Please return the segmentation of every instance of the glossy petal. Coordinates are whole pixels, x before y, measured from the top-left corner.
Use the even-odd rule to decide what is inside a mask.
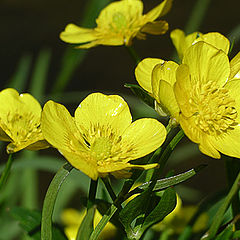
[[[178,29],[174,29],[170,34],[170,36],[175,47],[177,51],[179,58],[182,59],[185,52],[193,43],[198,37],[202,35],[201,33],[197,32],[192,33],[186,36],[185,37],[185,33],[182,30]]]
[[[189,69],[187,65],[183,64],[181,65],[180,65],[176,72],[176,82],[174,86],[174,91],[176,99],[180,109],[184,116],[189,117],[191,117],[193,113],[191,110],[191,107],[189,102],[190,94],[192,87],[190,80]]]
[[[110,129],[117,134],[121,135],[125,129],[129,126],[132,120],[131,114],[128,106],[126,102],[120,96],[116,95],[111,95],[107,96],[103,94],[99,93],[93,93],[88,96],[82,101],[78,107],[75,112],[75,120],[78,128],[81,133],[83,131],[82,126],[84,126],[84,129],[90,129],[94,126],[105,126]]]
[[[42,122],[41,126],[43,134],[46,140],[52,145],[56,148],[67,151],[71,152],[72,151],[78,151],[76,152],[86,151],[87,147],[85,146],[84,141],[81,135],[80,135],[72,117],[65,107],[52,101],[48,101],[45,105],[43,109],[42,118]]]
[[[240,126],[239,124],[232,130],[227,131],[227,133],[223,133],[218,136],[214,137],[211,137],[211,141],[214,147],[222,153],[229,156],[233,157],[240,158],[240,143],[239,139],[240,133]]]
[[[211,157],[216,159],[220,159],[221,157],[220,153],[218,152],[216,147],[215,147],[213,142],[212,141],[211,137],[207,136],[206,135],[204,139],[203,137],[203,141],[199,144],[199,150],[203,153]]]
[[[240,52],[238,52],[238,54],[232,59],[230,63],[230,67],[231,71],[229,79],[238,78],[239,80],[240,76]]]
[[[60,148],[59,151],[69,162],[72,166],[81,171],[85,174],[87,175],[94,180],[96,180],[99,176],[98,170],[97,168],[97,164],[94,158],[90,157],[92,156],[86,152],[79,152],[67,151]]]
[[[162,145],[162,144],[165,140],[166,136],[166,130],[164,126],[159,122],[157,120],[148,118],[143,118],[145,119],[141,119],[137,120],[130,125],[123,134],[122,137],[122,148],[126,148],[130,145],[132,149],[132,151],[128,153],[128,161],[136,159],[144,156],[150,153]]]
[[[164,60],[156,58],[145,58],[138,64],[135,70],[135,73],[136,79],[141,87],[147,91],[148,92],[152,94],[152,82],[151,84],[152,78],[152,72],[154,68],[157,64],[161,64],[164,63]]]
[[[228,54],[229,50],[230,44],[229,40],[224,36],[221,34],[217,32],[209,32],[211,33],[203,34],[199,39],[198,37],[197,41],[203,41],[209,44],[210,44],[216,48],[223,51],[227,54]]]
[[[71,43],[83,43],[93,41],[99,38],[96,31],[92,29],[84,28],[79,27],[74,24],[68,24],[63,32],[60,33],[60,39],[66,42]]]
[[[221,87],[225,84],[228,79],[230,73],[230,69],[228,57],[223,51],[219,50],[204,42],[199,42],[188,48],[184,56],[183,61],[184,64],[188,65],[191,76],[191,82],[195,83],[200,81],[202,85],[203,84],[211,81],[216,85]]]
[[[145,15],[148,20],[149,21],[153,21],[162,16],[163,16],[168,13],[172,6],[172,0],[165,0],[157,6],[151,10]]]

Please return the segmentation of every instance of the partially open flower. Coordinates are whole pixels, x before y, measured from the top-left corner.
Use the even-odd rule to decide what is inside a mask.
[[[129,161],[140,158],[150,153],[162,145],[166,136],[166,130],[164,126],[155,119],[147,118],[137,120],[133,122],[127,103],[119,95],[111,95],[107,96],[100,93],[93,93],[84,99],[76,110],[74,119],[69,113],[65,107],[52,101],[48,101],[44,107],[42,117],[42,130],[45,138],[56,148],[57,148],[74,167],[80,170],[90,177],[95,180],[99,177],[103,177],[110,173],[119,178],[131,176],[128,171],[133,168],[147,169],[157,167],[157,164],[139,165],[130,164]]]
[[[25,148],[31,150],[37,150],[49,147],[49,145],[44,139],[41,130],[40,125],[40,121],[42,109],[40,105],[36,99],[28,93],[20,94],[14,89],[10,88],[6,88],[0,92],[0,140],[10,142],[7,147],[7,152],[10,153],[16,152],[20,150]]]
[[[146,14],[142,14],[143,10],[143,3],[139,0],[122,0],[111,3],[101,11],[96,21],[97,27],[93,29],[79,27],[74,24],[68,24],[65,29],[60,35],[60,38],[67,43],[79,44],[86,43],[77,47],[82,48],[90,48],[99,45],[110,45],[114,46],[123,45],[131,45],[133,37],[136,37],[140,39],[146,39],[146,33],[157,35],[164,34],[168,29],[168,22],[161,20],[156,20],[166,14],[170,9],[172,4],[172,0],[165,0]]]

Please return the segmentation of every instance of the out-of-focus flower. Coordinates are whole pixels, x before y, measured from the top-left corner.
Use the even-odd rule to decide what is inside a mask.
[[[62,213],[61,217],[62,221],[65,226],[65,230],[64,228],[65,233],[69,240],[76,240],[76,238],[78,231],[80,225],[83,220],[85,215],[86,215],[86,210],[78,211],[75,209],[65,209]],[[104,240],[111,239],[115,236],[117,228],[110,222],[108,222],[99,236],[99,240]],[[93,223],[94,227],[95,228],[100,221],[102,217],[102,216],[97,209],[95,212]]]
[[[153,58],[146,58],[139,63],[135,70],[136,79],[141,87],[147,91],[151,96],[155,98],[155,108],[157,112],[158,112],[160,116],[170,116],[172,122],[178,122],[179,111],[180,111],[174,94],[173,87],[176,81],[176,71],[178,67],[177,63],[170,61],[165,61],[161,59]]]
[[[161,146],[165,139],[166,135],[166,130],[164,126],[155,119],[147,118],[137,120],[133,122],[127,103],[119,95],[106,95],[99,93],[93,93],[86,97],[76,109],[74,119],[69,113],[65,107],[52,101],[48,101],[44,107],[42,117],[42,130],[45,138],[76,168],[83,172],[91,178],[95,180],[99,177],[103,177],[110,173],[119,178],[128,177],[132,175],[127,171],[133,168],[147,169],[157,167],[159,164],[135,165],[128,162],[130,161],[145,156]]]
[[[11,88],[7,88],[0,92],[0,140],[10,142],[7,146],[7,152],[12,153],[16,152],[25,148],[31,150],[37,150],[49,147],[49,145],[44,139],[41,130],[40,125],[40,121],[42,109],[39,103],[34,97],[27,93],[19,94],[16,90]]]
[[[181,61],[184,55],[184,54],[189,47],[194,44],[200,41],[203,41],[217,48],[223,50],[227,55],[229,50],[230,44],[229,40],[223,35],[217,32],[210,32],[206,34],[203,34],[199,32],[195,32],[187,35],[186,37],[185,33],[182,30],[178,29],[176,29],[171,32],[170,36],[177,51],[177,52],[180,59]]]
[[[97,27],[93,29],[79,27],[74,24],[68,24],[65,29],[60,35],[60,38],[67,43],[82,44],[77,48],[90,48],[99,45],[111,45],[115,46],[120,45],[131,45],[133,37],[136,37],[140,39],[146,39],[146,33],[157,35],[164,34],[168,29],[168,22],[161,20],[156,20],[166,14],[170,9],[172,4],[172,0],[165,0],[146,14],[142,14],[143,10],[143,3],[139,0],[122,0],[111,3],[101,11],[96,21]]]
[[[240,64],[239,53],[230,65],[227,54],[223,51],[214,47],[206,42],[198,42],[187,49],[185,53],[181,64],[176,71],[176,82],[174,86],[174,91],[180,110],[179,121],[181,126],[185,133],[191,140],[199,145],[199,149],[205,154],[214,158],[221,158],[220,153],[234,157],[240,157],[240,144],[239,140],[240,136],[240,97],[239,93],[240,89],[240,79],[233,78],[239,70]]]

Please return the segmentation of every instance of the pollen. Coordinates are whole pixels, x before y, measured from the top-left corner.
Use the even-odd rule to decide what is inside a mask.
[[[215,136],[232,129],[238,124],[236,120],[238,114],[235,105],[235,101],[228,95],[228,90],[224,88],[211,87],[215,85],[211,81],[206,84],[200,86],[196,85],[189,102],[191,106],[191,110],[195,119],[195,123],[201,130],[210,135],[215,135]]]

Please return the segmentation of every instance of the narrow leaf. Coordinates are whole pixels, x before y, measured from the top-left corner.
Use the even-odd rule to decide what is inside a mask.
[[[66,163],[63,167],[59,169],[59,170],[56,174],[51,182],[44,200],[42,213],[41,232],[41,239],[44,240],[49,239],[47,240],[52,240],[52,216],[55,204],[56,199],[59,189],[61,186],[64,180],[69,174],[73,167],[68,163]]]
[[[138,85],[134,84],[127,84],[127,82],[124,86],[131,89],[131,90],[134,94],[148,105],[153,108],[154,108],[154,98],[153,98],[143,89]]]
[[[92,206],[92,207],[88,209],[87,213],[84,218],[82,222],[78,231],[77,237],[76,240],[89,240],[89,238],[93,230],[93,222],[95,211],[95,206]]]

